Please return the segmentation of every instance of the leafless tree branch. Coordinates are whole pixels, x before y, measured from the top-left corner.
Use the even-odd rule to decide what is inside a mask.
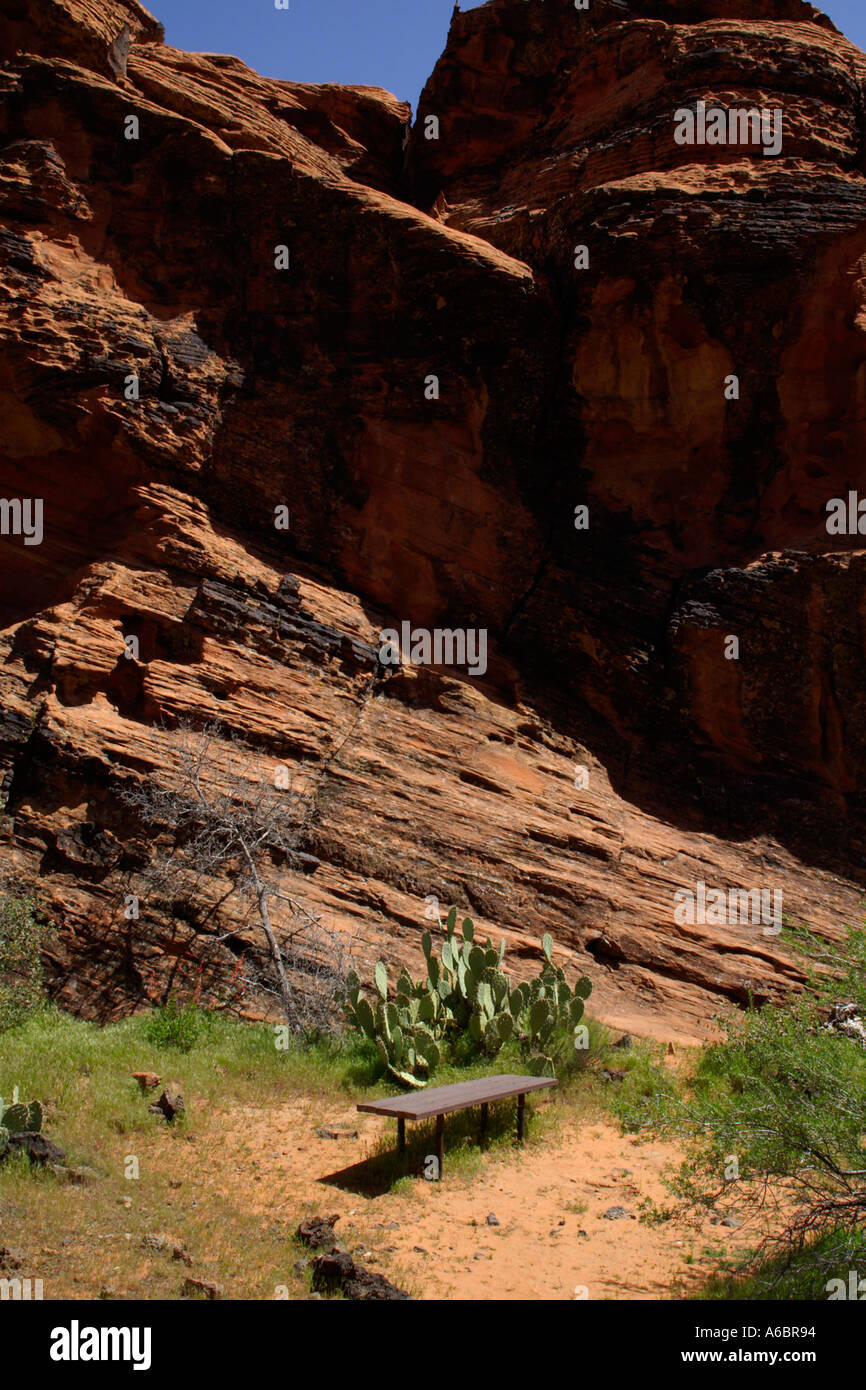
[[[232,893],[238,893],[254,908],[264,946],[250,951],[243,980],[278,999],[287,1024],[295,1031],[320,1030],[335,1023],[334,994],[348,967],[349,944],[337,933],[326,930],[319,917],[280,885],[283,872],[299,866],[299,845],[309,813],[308,802],[292,788],[267,779],[256,766],[250,749],[216,722],[197,728],[191,720],[180,723],[172,739],[174,762],[164,783],[148,780],[125,789],[120,794],[151,833],[171,835],[172,843],[155,857],[145,875],[150,892],[164,896],[193,879],[193,890],[208,879],[228,877]],[[273,920],[271,901],[287,906],[282,921]]]

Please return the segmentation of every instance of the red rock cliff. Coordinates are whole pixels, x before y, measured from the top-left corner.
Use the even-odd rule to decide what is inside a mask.
[[[1,536],[3,856],[22,879],[38,878],[57,924],[49,952],[56,989],[69,1005],[105,1016],[206,965],[211,979],[231,972],[246,931],[214,948],[210,896],[193,922],[150,910],[132,930],[119,907],[121,878],[149,849],[116,795],[121,784],[164,769],[177,717],[216,717],[243,736],[264,776],[279,762],[324,778],[306,848],[319,863],[298,888],[325,917],[393,960],[416,952],[426,894],[461,903],[506,935],[518,961],[546,930],[593,977],[601,1015],[658,1036],[701,1035],[718,1001],[773,994],[799,974],[778,943],[751,926],[676,925],[672,895],[695,884],[783,890],[786,912],[835,935],[858,912],[863,876],[866,582],[859,535],[828,535],[826,503],[861,483],[866,409],[864,55],[800,0],[594,0],[586,13],[567,0],[501,0],[457,15],[406,144],[409,109],[381,90],[263,80],[234,58],[166,48],[160,26],[133,0],[0,0],[0,405],[3,497],[43,499],[43,543]],[[401,623],[489,630],[488,672],[407,667],[385,680],[374,656],[381,629]],[[677,144],[676,112],[697,104],[783,112],[782,150]],[[274,531],[277,506],[289,506],[291,530]],[[139,637],[140,660],[123,658],[128,634]],[[288,247],[289,269],[275,269],[275,246]]]

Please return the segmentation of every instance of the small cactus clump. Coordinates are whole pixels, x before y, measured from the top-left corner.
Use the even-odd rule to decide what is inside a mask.
[[[0,1160],[6,1157],[10,1149],[10,1136],[24,1132],[40,1132],[43,1124],[43,1107],[37,1100],[25,1103],[14,1101],[8,1106],[0,1096]]]

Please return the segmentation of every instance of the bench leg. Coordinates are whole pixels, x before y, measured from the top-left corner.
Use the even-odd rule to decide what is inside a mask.
[[[401,1153],[405,1152],[406,1145],[405,1130],[405,1119],[401,1117],[398,1117],[398,1151]]]
[[[440,1115],[436,1117],[436,1154],[438,1166],[438,1175],[441,1180],[444,1166],[444,1115]]]
[[[518,1142],[522,1142],[524,1138],[525,1126],[525,1094],[518,1095],[517,1116],[517,1138]]]
[[[482,1143],[484,1142],[487,1133],[489,1120],[489,1103],[484,1102],[481,1106],[481,1117],[480,1134]]]

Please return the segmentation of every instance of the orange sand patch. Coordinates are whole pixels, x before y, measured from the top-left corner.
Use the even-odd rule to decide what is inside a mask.
[[[439,1184],[417,1176],[409,1191],[371,1191],[364,1161],[371,1156],[387,1122],[309,1097],[275,1109],[233,1111],[219,1116],[220,1146],[208,1159],[209,1177],[223,1197],[242,1203],[246,1211],[294,1221],[306,1212],[341,1213],[337,1233],[363,1264],[380,1270],[398,1284],[406,1281],[420,1298],[488,1300],[663,1299],[692,1292],[724,1255],[734,1256],[756,1242],[766,1227],[753,1220],[734,1230],[705,1220],[696,1226],[677,1218],[652,1226],[638,1219],[641,1202],[651,1197],[660,1207],[671,1203],[661,1172],[682,1158],[674,1145],[621,1135],[616,1125],[601,1120],[518,1149],[497,1149],[482,1154],[480,1175],[469,1176],[447,1168]],[[315,1129],[338,1125],[358,1130],[358,1138],[321,1139]],[[605,1219],[604,1213],[615,1206],[627,1209],[626,1218]],[[487,1215],[494,1214],[500,1225],[487,1225]]]

